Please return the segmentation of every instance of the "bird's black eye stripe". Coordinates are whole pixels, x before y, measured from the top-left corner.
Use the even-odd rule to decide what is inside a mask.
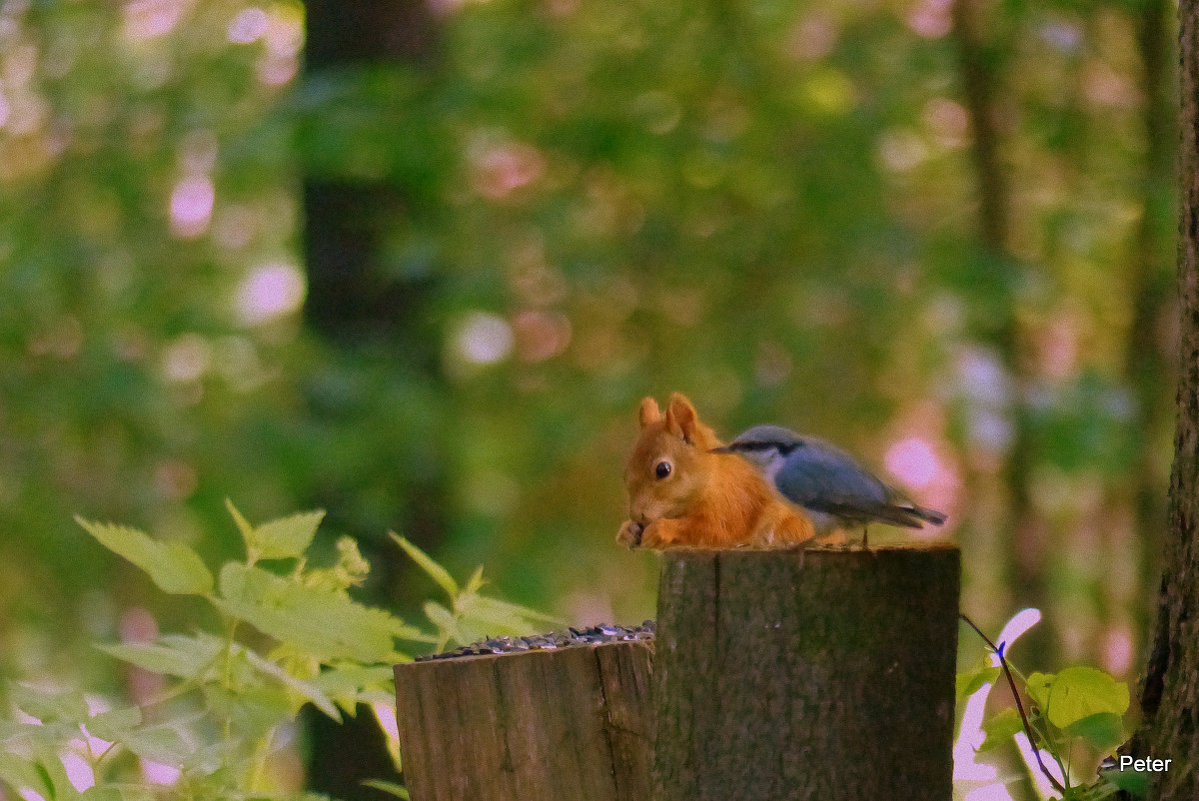
[[[779,446],[779,450],[782,455],[787,456],[803,445],[802,441],[794,443],[790,443]]]

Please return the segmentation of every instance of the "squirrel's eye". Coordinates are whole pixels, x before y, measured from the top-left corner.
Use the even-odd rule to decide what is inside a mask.
[[[661,460],[655,466],[655,473],[658,480],[664,479],[670,475],[672,471],[672,466],[670,462],[666,460]]]

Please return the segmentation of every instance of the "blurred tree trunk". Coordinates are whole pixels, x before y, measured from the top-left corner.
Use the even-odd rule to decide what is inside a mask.
[[[1012,400],[1012,437],[1001,471],[1006,510],[997,536],[1006,536],[1009,557],[1008,566],[1012,588],[1020,606],[1044,607],[1048,599],[1045,570],[1047,531],[1035,513],[1027,482],[1034,454],[1023,394],[1028,383],[1013,293],[1021,268],[1008,249],[1011,197],[1000,152],[1000,133],[996,120],[996,65],[981,32],[988,29],[981,17],[985,6],[974,0],[952,0],[951,15],[957,46],[961,88],[972,134],[971,154],[977,185],[979,235],[985,260],[998,275],[992,283],[1004,292],[1000,315],[984,335],[984,341],[995,351],[1008,373],[1015,394]],[[1032,664],[1048,659],[1052,641],[1050,626],[1039,626],[1023,638],[1022,647]]]
[[[1199,706],[1199,639],[1195,623],[1199,620],[1199,0],[1180,0],[1180,97],[1181,101],[1180,172],[1181,207],[1179,215],[1178,286],[1180,305],[1179,364],[1175,450],[1169,493],[1169,524],[1164,551],[1164,564],[1158,600],[1158,615],[1141,694],[1143,721],[1127,750],[1131,754],[1173,759],[1174,770],[1156,774],[1150,799],[1193,799],[1199,796],[1199,736],[1194,715]]]
[[[411,378],[435,392],[440,382],[438,340],[427,330],[431,289],[428,279],[405,279],[388,268],[388,238],[410,215],[413,192],[395,182],[369,182],[324,175],[305,175],[303,188],[304,248],[308,281],[305,320],[309,327],[346,353],[346,360],[404,366]],[[428,4],[421,0],[306,0],[305,77],[310,80],[327,74],[343,78],[365,68],[388,67],[428,71],[437,61],[439,50],[438,27]],[[312,742],[309,770],[309,788],[347,801],[388,798],[388,794],[361,786],[363,779],[397,779],[373,716],[363,707],[356,718],[340,726],[314,713],[309,719]],[[395,528],[428,549],[443,533],[444,486],[435,468],[421,474],[413,470],[406,485],[395,490],[403,499],[407,511],[396,510]],[[399,552],[387,542],[374,549],[365,535],[360,539],[380,581],[374,603],[395,605],[408,568],[400,562]],[[325,413],[325,425],[354,425],[342,415]],[[317,503],[337,507],[336,498],[319,498]],[[342,530],[354,531],[353,521],[343,521]]]
[[[406,215],[406,188],[385,182],[368,183],[307,176],[304,183],[305,249],[309,286],[305,312],[307,324],[333,341],[351,341],[379,335],[404,340],[414,318],[414,301],[419,301],[424,288],[391,278],[383,267],[386,232]],[[431,68],[439,50],[437,30],[427,4],[419,0],[361,0],[353,3],[334,0],[307,0],[306,75],[384,64],[402,65],[409,68]],[[424,351],[436,346],[426,341],[404,341],[397,343]]]
[[[1169,345],[1163,341],[1164,318],[1172,297],[1170,252],[1161,244],[1173,240],[1164,229],[1174,222],[1176,117],[1171,40],[1174,0],[1146,0],[1132,9],[1137,26],[1137,43],[1142,68],[1143,132],[1146,149],[1143,164],[1142,214],[1130,260],[1130,291],[1135,303],[1125,362],[1125,380],[1135,394],[1134,430],[1143,431],[1131,481],[1132,531],[1140,547],[1138,587],[1149,588],[1161,569],[1162,531],[1166,516],[1164,484],[1157,458],[1159,437],[1168,423],[1164,412],[1174,376],[1174,367],[1167,355]],[[1150,621],[1147,617],[1137,621],[1136,632],[1146,632]]]
[[[999,155],[999,136],[994,111],[995,75],[981,35],[980,9],[974,0],[954,0],[951,10],[958,51],[961,86],[973,137],[971,155],[978,185],[979,221],[981,239],[986,247],[995,254],[1005,253],[1008,234],[1009,191]]]
[[[432,329],[434,281],[425,275],[407,276],[388,263],[395,257],[390,241],[413,215],[416,191],[390,180],[366,181],[319,175],[303,176],[304,252],[309,287],[304,311],[306,324],[357,362],[405,370],[404,379],[418,382],[435,397],[443,391],[438,338]],[[308,0],[305,60],[306,79],[379,67],[426,71],[434,69],[441,48],[438,27],[428,4],[420,0]],[[407,484],[394,488],[406,505],[392,525],[423,548],[433,548],[444,532],[444,485],[438,463],[429,431],[409,451]],[[383,547],[366,555],[383,576],[383,603],[404,601],[399,578],[407,568],[396,549],[383,537]],[[382,531],[354,531],[368,550]],[[342,502],[337,497],[313,499],[335,510]],[[327,421],[332,425],[353,425],[343,418]],[[353,521],[341,521],[343,529],[354,529]]]

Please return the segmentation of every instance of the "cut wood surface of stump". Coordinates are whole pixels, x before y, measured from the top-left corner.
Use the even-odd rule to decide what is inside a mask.
[[[958,623],[959,551],[949,545],[862,550],[735,551],[677,550],[662,553],[654,674],[654,701],[657,720],[654,801],[781,801],[793,799],[874,799],[932,801],[951,798],[954,679]]]
[[[647,801],[651,796],[650,782],[652,753],[651,644],[637,641],[456,658],[397,665],[395,671],[399,728],[405,783],[414,801]]]

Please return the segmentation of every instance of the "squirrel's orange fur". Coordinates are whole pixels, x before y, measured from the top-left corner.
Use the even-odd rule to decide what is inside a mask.
[[[729,547],[741,545],[771,546],[801,543],[814,537],[814,528],[809,520],[779,498],[753,465],[735,454],[710,452],[723,444],[709,427],[702,423],[687,397],[674,393],[664,416],[653,398],[643,398],[639,410],[640,434],[626,467],[625,479],[629,497],[629,518],[618,532],[617,541],[630,547],[638,545],[656,549],[679,545],[710,547]]]

